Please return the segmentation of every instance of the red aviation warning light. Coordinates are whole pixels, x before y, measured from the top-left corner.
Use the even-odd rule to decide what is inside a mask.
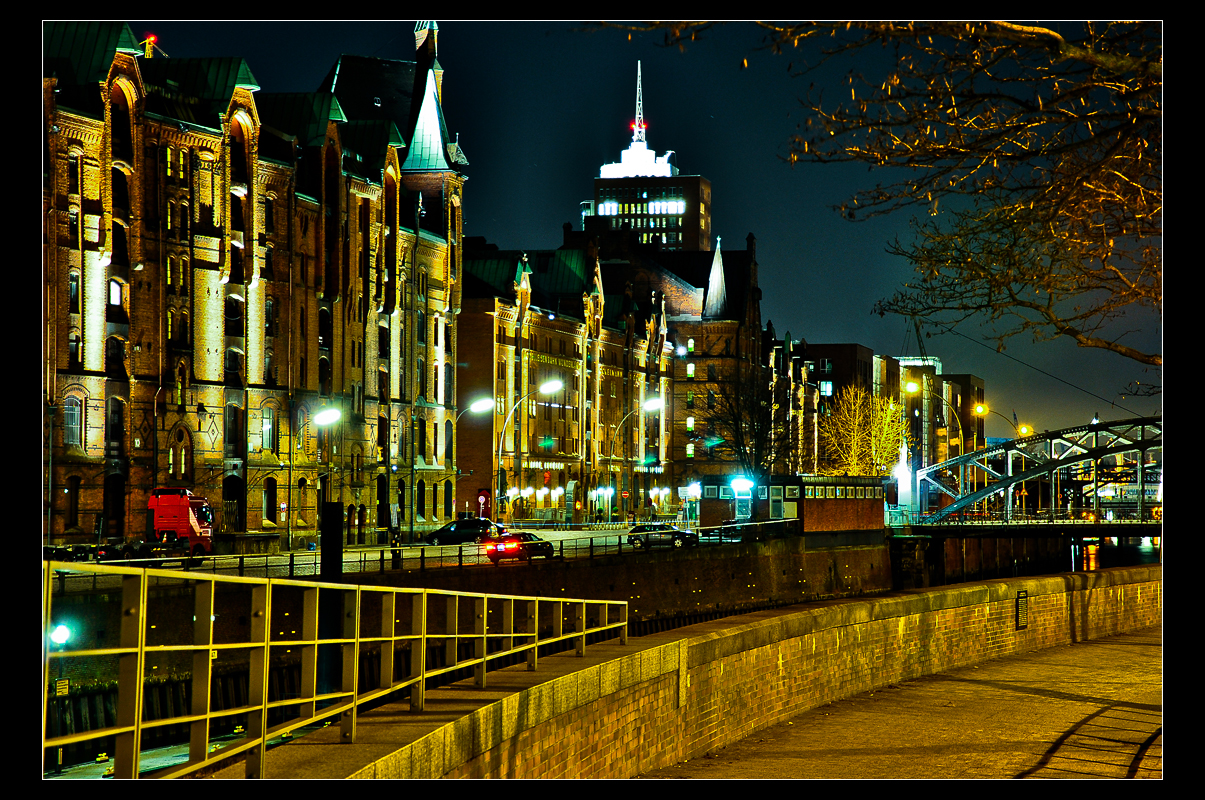
[[[148,34],[144,42],[145,48],[145,58],[151,58],[152,56],[153,50],[157,37],[153,34]]]

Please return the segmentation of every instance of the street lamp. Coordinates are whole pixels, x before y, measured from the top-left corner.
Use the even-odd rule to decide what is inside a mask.
[[[454,424],[457,424],[462,416],[466,413],[480,414],[494,407],[494,400],[488,397],[476,400],[466,409],[460,412],[455,419]]]
[[[313,418],[314,424],[320,428],[326,429],[338,422],[341,418],[341,411],[335,407],[327,407],[317,412]],[[322,504],[329,503],[329,484],[331,479],[332,461],[330,454],[330,447],[331,443],[328,435],[325,442],[328,451],[326,481],[322,486],[325,490]],[[340,496],[338,505],[342,506],[342,500]]]
[[[612,510],[611,499],[614,493],[614,488],[609,486],[598,488],[598,493],[606,498],[607,504],[607,521],[608,523],[612,522]]]
[[[67,626],[60,624],[53,629],[50,634],[50,639],[58,648],[60,655],[58,659],[58,679],[61,683],[63,677],[63,659],[61,655],[65,650],[65,646],[71,635],[71,631]],[[62,697],[59,694],[57,704],[59,719],[59,735],[62,736],[66,734],[64,722],[65,716]],[[63,750],[61,746],[57,749],[56,774],[61,774]],[[56,686],[56,696],[59,692],[59,687]]]
[[[526,400],[536,394],[548,395],[554,394],[562,389],[564,384],[561,380],[556,379],[546,382],[517,400],[510,409],[500,432],[497,456],[497,474],[495,484],[497,488],[497,497],[500,505],[503,497],[502,482],[504,474],[502,456],[506,428],[514,414],[515,410]],[[520,441],[516,449],[515,461],[516,465],[516,471],[521,471],[521,464],[522,442]],[[495,509],[495,520],[498,516],[499,510]]]
[[[975,405],[975,415],[983,416],[989,413],[995,414],[1006,421],[1014,430],[1018,437],[1028,436],[1034,431],[1031,427],[1023,424],[1019,425],[1006,417],[1002,414],[986,407],[982,404]]]
[[[660,397],[653,397],[646,401],[639,407],[627,413],[621,420],[618,426],[618,435],[624,438],[624,453],[626,462],[626,456],[627,438],[623,433],[623,427],[627,420],[633,415],[641,411],[652,412],[661,410],[664,406],[664,400]],[[614,436],[611,441],[611,449],[609,461],[613,471],[613,467],[615,444]]]
[[[952,405],[943,395],[929,390],[928,394],[941,400],[950,410],[951,414],[957,425],[959,434],[959,456],[965,455],[965,441],[960,419]],[[959,464],[958,485],[959,494],[962,495],[965,478],[965,464]],[[908,393],[914,394],[920,391],[920,386],[915,382],[911,381],[906,384],[905,388]],[[949,458],[948,448],[949,440],[947,425],[947,458]]]
[[[1028,436],[1033,433],[1032,427],[1014,422],[1003,415],[981,404],[975,406],[975,413],[980,416],[984,416],[989,413],[995,414],[1003,419],[1012,427],[1017,438]],[[1006,495],[1006,516],[1011,519],[1013,500],[1011,489]],[[1012,460],[1010,455],[1008,462],[1008,475],[1012,475]],[[1024,454],[1022,454],[1022,471],[1025,471]],[[1025,496],[1025,486],[1023,481],[1021,494]]]

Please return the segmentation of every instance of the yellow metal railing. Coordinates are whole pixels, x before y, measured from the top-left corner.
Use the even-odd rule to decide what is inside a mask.
[[[587,635],[611,632],[627,643],[627,602],[513,596],[324,583],[302,580],[236,577],[80,563],[43,562],[43,753],[70,745],[114,736],[113,773],[115,777],[179,777],[235,755],[245,754],[247,777],[263,777],[266,743],[310,725],[338,719],[344,742],[355,742],[357,714],[362,705],[408,688],[412,710],[422,711],[427,678],[471,667],[476,685],[484,688],[490,662],[522,654],[529,670],[536,670],[539,646],[568,641],[584,656]],[[113,723],[77,734],[63,732],[60,697],[71,685],[116,682],[117,698]],[[148,720],[144,705],[149,683],[166,673],[187,674],[192,689],[188,713]],[[140,770],[144,734],[167,725],[188,725],[189,752],[155,771]],[[215,668],[245,666],[249,676],[245,698],[237,698],[231,707],[215,708]],[[274,665],[299,663],[301,676],[293,695],[270,700],[269,675]],[[214,722],[243,717],[242,737],[214,736]],[[361,683],[361,655],[379,657],[378,673]],[[59,645],[50,636],[62,625],[70,637]]]

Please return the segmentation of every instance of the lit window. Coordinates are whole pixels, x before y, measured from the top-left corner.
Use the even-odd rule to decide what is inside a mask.
[[[694,378],[695,366],[693,363],[690,363],[686,365],[687,371],[687,378]]]
[[[109,284],[109,304],[115,306],[120,306],[122,303],[122,290],[121,283],[116,280],[111,280]]]
[[[694,451],[694,444],[689,442],[686,446],[686,454],[688,458],[693,458],[695,454]]]
[[[820,393],[822,396],[831,397],[833,394],[833,381],[822,381],[819,383]]]
[[[694,430],[694,425],[695,421],[693,416],[686,418],[686,428],[689,432]]]
[[[695,340],[692,338],[687,341],[687,348],[689,352],[693,352],[695,348]]]

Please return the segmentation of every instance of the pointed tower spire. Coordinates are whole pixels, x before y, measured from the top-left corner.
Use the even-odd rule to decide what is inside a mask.
[[[635,120],[633,124],[633,142],[645,142],[645,125],[643,121],[642,98],[641,61],[638,61],[637,91]]]
[[[727,303],[724,270],[719,237],[717,237],[715,250],[709,278],[703,313],[703,318],[724,318],[727,311]]]

